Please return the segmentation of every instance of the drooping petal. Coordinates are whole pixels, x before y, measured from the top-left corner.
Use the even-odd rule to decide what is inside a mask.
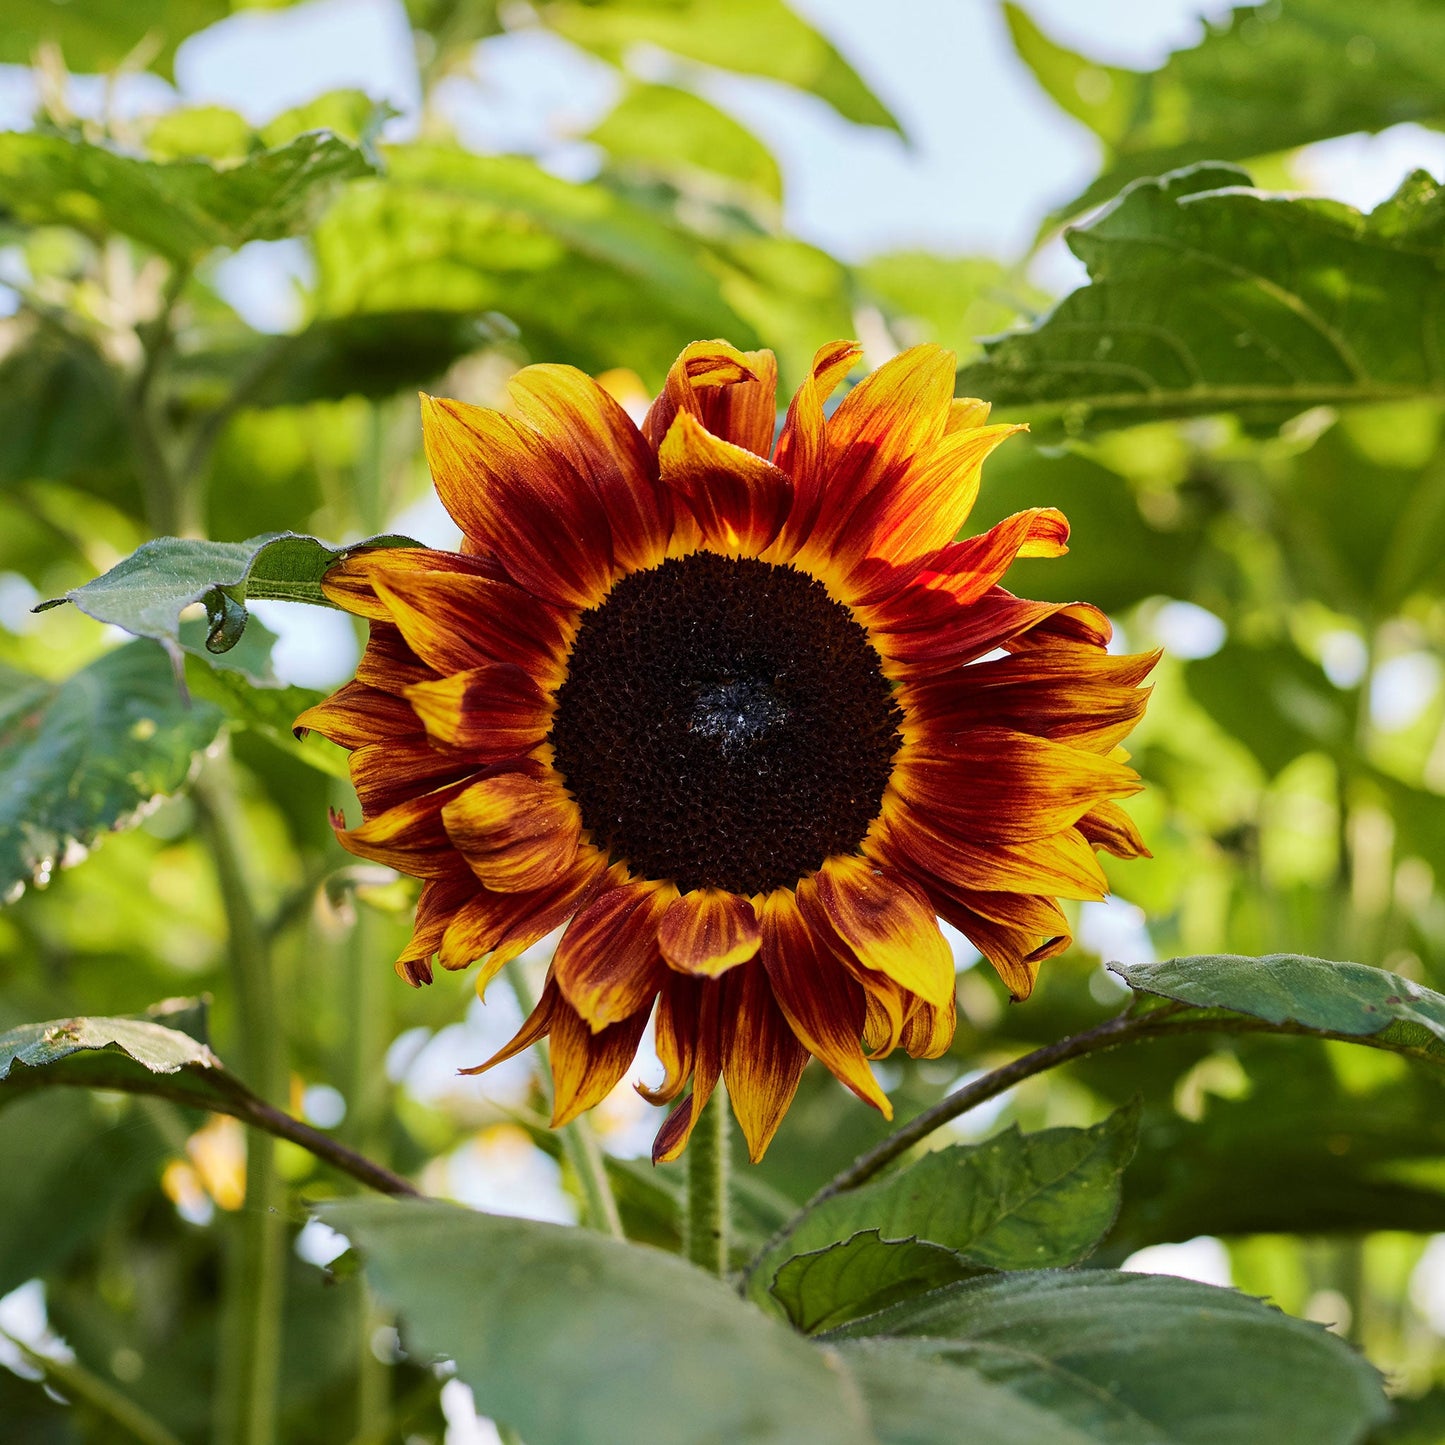
[[[859,857],[838,855],[827,860],[815,876],[799,885],[798,896],[803,915],[814,928],[832,928],[864,968],[883,975],[925,1000],[942,1006],[955,988],[954,958],[939,928],[935,914],[922,895],[899,877]]]
[[[792,480],[794,491],[793,505],[783,528],[769,553],[769,560],[787,561],[792,558],[811,532],[822,504],[826,477],[826,427],[824,404],[863,354],[857,342],[842,340],[823,345],[815,354],[810,372],[792,400],[774,453],[774,461]]]
[[[951,997],[943,1007],[920,1001],[904,1025],[900,1041],[903,1048],[913,1058],[934,1059],[946,1054],[951,1045],[956,1029],[957,1011],[956,1000]]]
[[[558,881],[530,893],[509,895],[517,900],[516,909],[498,937],[476,979],[478,996],[503,967],[552,932],[580,908],[586,905],[611,875],[605,854],[585,841],[579,848],[571,866]]]
[[[444,809],[466,785],[455,783],[407,800],[369,818],[355,829],[347,829],[339,813],[332,816],[336,839],[348,852],[418,878],[441,878],[455,872],[456,856],[441,819]]]
[[[348,748],[354,748],[397,735],[416,732],[416,720],[405,700],[362,683],[350,681],[322,702],[304,711],[295,719],[292,731],[300,739],[310,731],[315,731],[328,740]]]
[[[639,1082],[636,1086],[638,1092],[650,1103],[660,1105],[672,1102],[686,1085],[693,1073],[697,1052],[703,993],[711,985],[703,981],[668,970],[660,988],[654,1020],[654,1044],[657,1055],[664,1068],[664,1080],[655,1089]]]
[[[475,668],[409,687],[405,695],[432,739],[465,752],[483,764],[500,762],[525,753],[543,741],[550,725],[554,704],[525,670],[512,664],[494,664]]]
[[[698,888],[673,899],[662,916],[658,938],[665,961],[678,972],[714,978],[756,955],[761,943],[761,933],[753,905],[747,898],[718,888]]]
[[[697,1026],[692,1091],[668,1116],[654,1141],[652,1159],[655,1164],[677,1159],[686,1147],[692,1132],[718,1081],[721,1071],[721,1039],[719,1009],[722,991],[721,984],[710,980],[701,986]]]
[[[537,778],[522,772],[505,772],[479,780],[449,802],[442,815],[448,839],[486,886],[501,892],[524,892],[541,888],[564,874],[576,854],[582,824],[576,804],[553,778]]]
[[[597,493],[552,446],[530,429],[500,413],[454,401],[423,396],[423,442],[436,486],[444,505],[475,547],[501,560],[512,577],[537,596],[566,607],[590,607],[605,594],[613,576],[611,530]]]
[[[808,1055],[775,1000],[763,963],[752,959],[727,976],[723,984],[725,995],[722,1011],[722,1072],[728,1095],[746,1141],[751,1162],[760,1162],[795,1095]]]
[[[1090,844],[1122,859],[1152,856],[1132,818],[1114,801],[1106,801],[1096,805],[1080,818],[1077,825],[1078,830]]]
[[[773,540],[787,515],[792,499],[792,486],[786,474],[761,457],[713,436],[691,412],[680,412],[659,447],[662,481],[685,502],[708,548],[733,556],[756,557]]]
[[[522,1052],[547,1036],[552,1027],[559,1009],[564,1007],[556,981],[549,972],[539,1001],[510,1041],[481,1064],[457,1070],[459,1074],[467,1076],[479,1075]]]
[[[1005,893],[972,894],[956,889],[953,896],[936,899],[945,918],[968,937],[999,975],[1017,1002],[1030,997],[1041,962],[1066,950],[1072,940],[1067,922],[1053,899]]]
[[[985,842],[1024,842],[1055,834],[1072,826],[1099,801],[1135,794],[1143,786],[1135,772],[1117,762],[1046,739],[997,727],[977,727],[962,735],[906,745],[898,757],[891,784],[905,800],[948,822],[966,837]]]
[[[399,976],[415,987],[432,982],[431,958],[438,952],[445,932],[454,916],[477,892],[478,884],[468,870],[458,867],[446,876],[425,881],[419,896],[412,935],[396,961],[395,968]]]
[[[559,945],[552,965],[564,997],[595,1033],[628,1017],[649,1005],[667,975],[658,941],[659,923],[677,891],[670,883],[637,880],[604,890],[572,918]]]
[[[561,1127],[605,1099],[632,1065],[648,1019],[649,1007],[644,1005],[637,1013],[596,1033],[562,997],[555,1006],[550,1028],[550,1054],[554,1087],[553,1128]]]
[[[538,365],[526,367],[508,381],[508,394],[521,417],[563,454],[577,474],[591,482],[600,497],[611,526],[614,557],[619,567],[630,571],[655,565],[665,556],[671,529],[671,508],[659,486],[656,454],[619,403],[600,385],[575,367],[558,365]]]
[[[778,1005],[797,1037],[844,1085],[891,1120],[892,1107],[869,1066],[860,1043],[864,1026],[865,1009],[863,988],[806,923],[792,889],[779,889],[765,897],[761,906],[762,943],[759,954]]]

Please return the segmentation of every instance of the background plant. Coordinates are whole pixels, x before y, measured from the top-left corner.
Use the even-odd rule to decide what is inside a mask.
[[[1066,51],[1015,5],[1004,7],[1015,45],[1047,93],[1105,144],[1101,177],[1040,233],[1138,184],[1067,235],[1090,280],[1040,321],[1038,294],[998,263],[910,254],[850,266],[781,231],[778,167],[760,140],[703,98],[694,65],[765,72],[865,127],[894,122],[836,49],[778,0],[408,5],[424,102],[415,136],[390,142],[384,108],[344,92],[256,125],[216,109],[82,119],[68,109],[63,71],[167,70],[182,39],[228,12],[221,0],[157,0],[134,7],[13,5],[0,60],[35,64],[45,106],[30,130],[0,135],[0,241],[17,308],[0,326],[0,562],[12,597],[63,597],[157,537],[186,538],[0,639],[0,1030],[0,1360],[0,1419],[15,1440],[440,1440],[459,1394],[430,1360],[449,1354],[484,1408],[535,1445],[580,1438],[677,1440],[680,1426],[761,1439],[953,1440],[961,1413],[999,1439],[1140,1439],[1233,1440],[1209,1400],[1246,1398],[1245,1438],[1429,1441],[1440,1437],[1442,1346],[1409,1282],[1445,1221],[1438,1077],[1442,840],[1445,198],[1423,173],[1372,214],[1278,193],[1300,145],[1445,113],[1440,17],[1422,0],[1358,7],[1294,0],[1243,10],[1147,76]],[[489,1087],[434,1083],[511,1026],[505,1003],[476,1014],[457,985],[412,993],[387,975],[413,900],[408,886],[335,850],[325,811],[348,800],[338,753],[288,730],[314,693],[277,683],[249,599],[313,600],[332,546],[385,535],[426,488],[412,391],[421,384],[489,401],[508,372],[531,358],[635,371],[641,395],[695,336],[776,348],[789,390],[815,347],[864,318],[881,348],[937,338],[965,358],[958,388],[1035,427],[991,463],[978,524],[1031,504],[1060,505],[1075,527],[1070,557],[1014,574],[1020,592],[1101,603],[1140,647],[1192,619],[1197,645],[1173,651],[1134,750],[1151,789],[1132,807],[1157,855],[1116,875],[1163,963],[1122,967],[1137,1002],[1086,953],[1047,966],[1033,1002],[1010,1009],[984,969],[961,975],[962,1027],[949,1060],[889,1066],[900,1117],[995,1101],[937,1151],[797,1211],[862,1156],[893,1163],[885,1125],[813,1069],[764,1166],[736,1172],[734,1243],[750,1305],[698,1273],[578,1232],[411,1203],[330,1201],[372,1186],[548,1210],[678,1249],[682,1174],[631,1159],[639,1105],[620,1098],[595,1131],[550,1135],[529,1069]],[[436,95],[481,38],[536,25],[624,69],[643,42],[673,57],[669,84],[630,79],[595,134],[597,177],[567,182],[522,155],[476,154],[451,136]],[[1387,1372],[1397,1417],[1384,1423],[1373,1378],[1316,1330],[1190,1283],[1139,1284],[1111,1272],[1138,1249],[1220,1236],[1235,1285],[1327,1321]],[[279,337],[249,327],[216,287],[218,261],[247,242],[300,237],[314,262],[299,326]],[[990,1375],[981,1343],[1023,1340],[1079,1388]],[[1220,953],[1356,959],[1389,975],[1277,962],[1270,992]],[[309,1219],[318,1206],[368,1263],[317,1267],[337,1246]],[[839,1370],[868,1405],[840,1415]]]

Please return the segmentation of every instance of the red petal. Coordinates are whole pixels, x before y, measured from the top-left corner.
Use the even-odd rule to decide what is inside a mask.
[[[471,785],[445,807],[443,818],[449,839],[485,886],[501,892],[525,892],[539,889],[563,875],[577,852],[582,821],[576,805],[553,777],[539,779],[518,771],[492,775]]]
[[[475,668],[409,687],[406,696],[430,736],[438,742],[460,750],[482,764],[496,763],[524,754],[543,741],[551,724],[553,703],[523,669],[509,663]]]
[[[751,1161],[757,1164],[762,1158],[795,1095],[808,1055],[776,1002],[764,966],[754,959],[730,974],[724,982],[725,995],[722,1007],[722,1068],[729,1098],[746,1140]]]
[[[761,932],[750,900],[722,889],[706,888],[691,891],[672,900],[662,918],[659,937],[662,954],[668,964],[680,972],[714,978],[754,956],[761,944]]]
[[[666,973],[658,942],[658,928],[668,903],[677,895],[671,885],[649,881],[633,881],[603,891],[573,917],[558,947],[552,966],[564,997],[595,1032],[629,1017],[647,1006],[658,991]]]

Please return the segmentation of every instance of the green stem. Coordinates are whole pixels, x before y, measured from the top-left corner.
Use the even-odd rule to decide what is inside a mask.
[[[723,1279],[728,1273],[730,1243],[729,1238],[730,1106],[720,1083],[714,1090],[694,1128],[687,1152],[687,1197],[684,1238],[684,1254],[694,1264]]]
[[[626,1239],[617,1205],[607,1174],[605,1157],[595,1133],[585,1117],[578,1117],[560,1130],[565,1156],[575,1175],[583,1195],[583,1222],[589,1227],[618,1239]],[[536,1003],[520,966],[514,961],[505,966],[506,977],[524,1016],[530,1015]],[[542,1081],[550,1103],[551,1085],[550,1060],[546,1044],[543,1040],[536,1046],[542,1061]]]
[[[72,1401],[81,1402],[109,1420],[141,1445],[181,1445],[178,1437],[133,1401],[77,1361],[63,1361],[37,1351],[1,1329],[0,1336],[18,1350],[30,1365],[39,1370],[53,1387]]]
[[[217,1438],[227,1445],[274,1445],[284,1309],[285,1229],[273,1134],[254,1128],[247,1135],[247,1194],[227,1264],[227,1304],[222,1365],[225,1387],[218,1392]],[[202,831],[214,863],[228,927],[228,948],[239,1018],[239,1049],[244,1074],[263,1103],[284,1096],[287,1082],[273,962],[265,928],[255,906],[239,843],[241,820],[234,789],[224,772],[224,757],[210,775],[201,777],[192,792]]]

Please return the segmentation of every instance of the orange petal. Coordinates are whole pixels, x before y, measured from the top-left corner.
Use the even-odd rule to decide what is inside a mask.
[[[556,982],[549,972],[542,994],[536,1006],[510,1041],[481,1064],[457,1070],[462,1075],[478,1075],[515,1056],[538,1042],[550,1032],[559,1009],[564,1008]]]
[[[523,669],[509,663],[475,668],[407,688],[406,696],[431,738],[469,754],[481,764],[497,763],[527,752],[544,740],[551,722],[553,703]]]
[[[1090,844],[1122,859],[1152,856],[1132,818],[1116,802],[1106,801],[1096,805],[1079,819],[1077,827]]]
[[[810,534],[822,506],[827,467],[824,404],[862,355],[862,348],[854,341],[840,340],[823,345],[815,354],[810,373],[794,396],[777,443],[774,461],[793,480],[794,502],[784,526],[772,548],[770,560],[789,560]]]
[[[1054,900],[1003,893],[971,894],[960,890],[956,899],[939,899],[945,917],[979,948],[1018,1002],[1027,999],[1032,992],[1040,962],[1067,949],[1072,940],[1067,923]]]
[[[662,954],[667,963],[680,972],[714,978],[757,954],[762,937],[752,903],[744,897],[718,888],[696,889],[672,900],[663,915],[658,935]]]
[[[614,558],[619,566],[630,571],[653,566],[665,556],[671,528],[670,507],[659,486],[656,455],[621,405],[598,383],[576,368],[559,365],[537,365],[524,368],[508,381],[508,392],[520,416],[560,451],[578,474],[592,483],[601,499],[612,530]]]
[[[561,1127],[605,1099],[634,1062],[650,1009],[645,1006],[632,1016],[595,1033],[563,998],[556,1004],[550,1030],[551,1065],[554,1087],[553,1128]]]
[[[327,599],[344,610],[376,621],[388,618],[388,607],[375,591],[375,579],[384,573],[395,578],[413,572],[449,572],[472,576],[504,577],[497,563],[489,559],[445,550],[422,548],[377,548],[359,552],[343,558],[327,570],[322,579],[322,590]]]
[[[777,1003],[797,1037],[846,1087],[891,1119],[892,1108],[868,1064],[860,1044],[865,1010],[863,990],[838,958],[831,953],[805,922],[792,889],[779,889],[763,899],[761,907],[762,946],[758,957],[767,974]]]
[[[455,798],[466,784],[455,783],[417,797],[410,798],[366,820],[358,828],[347,830],[339,815],[332,815],[337,841],[350,852],[418,878],[440,878],[455,872],[456,852],[443,826],[442,817],[445,806]]]
[[[895,763],[891,784],[905,801],[924,808],[967,838],[983,842],[1024,842],[1049,836],[1071,827],[1098,802],[1139,792],[1143,785],[1132,769],[1089,752],[1004,728],[979,726],[957,737],[927,739],[905,745]]]
[[[385,812],[415,797],[473,777],[479,770],[475,760],[434,743],[418,730],[412,734],[366,744],[353,750],[348,761],[351,780],[367,818]]]
[[[628,1017],[645,1007],[658,991],[666,973],[658,943],[658,930],[663,914],[676,893],[671,884],[637,880],[604,890],[573,917],[559,945],[552,965],[564,997],[595,1032]]]
[[[473,546],[502,560],[509,574],[534,594],[563,606],[590,607],[604,595],[612,579],[611,531],[597,493],[553,447],[529,429],[498,412],[423,395],[423,443],[439,496]]]
[[[450,674],[493,662],[520,665],[545,685],[554,686],[562,678],[574,624],[570,617],[513,583],[445,572],[413,572],[393,574],[378,573],[374,584],[391,617],[415,655],[439,673]]]
[[[708,545],[729,555],[755,557],[771,542],[787,515],[792,499],[792,486],[786,475],[763,458],[714,436],[689,412],[680,412],[658,450],[663,482],[684,500]]]
[[[723,1077],[735,1115],[742,1129],[752,1163],[759,1163],[790,1106],[809,1054],[792,1030],[774,998],[767,971],[761,963],[752,959],[730,974],[724,982],[725,995],[721,1010]]]
[[[943,1006],[955,989],[955,968],[952,953],[940,930],[933,910],[920,893],[875,865],[855,856],[836,856],[827,860],[817,874],[798,889],[804,915],[816,928],[818,911],[864,968],[883,975],[928,1002]]]
[[[1011,515],[982,534],[942,547],[930,561],[929,585],[945,590],[960,606],[978,601],[1003,575],[1016,558],[1056,557],[1066,553],[1070,526],[1061,512],[1052,508],[1034,508]]]
[[[606,857],[592,845],[584,843],[579,847],[572,865],[558,882],[530,893],[510,895],[518,902],[515,911],[495,943],[476,981],[477,993],[482,995],[486,986],[504,966],[552,932],[579,908],[587,904],[608,877]]]
[[[658,449],[679,414],[686,412],[705,423],[704,411],[710,409],[721,424],[726,422],[728,408],[711,404],[711,393],[750,386],[755,392],[765,383],[749,359],[759,354],[742,352],[723,340],[694,342],[685,347],[669,370],[663,389],[650,408],[642,424],[643,435],[654,450]],[[714,430],[714,434],[738,443],[738,438]]]
[[[369,639],[356,668],[356,681],[400,697],[408,685],[437,676],[436,672],[420,660],[403,637],[399,629],[390,622],[372,621],[369,625]]]
[[[397,974],[415,987],[432,981],[431,959],[437,953],[446,930],[457,911],[463,908],[476,892],[478,885],[468,870],[454,870],[450,875],[424,882],[419,896],[412,935],[395,964]]]
[[[417,720],[403,700],[366,684],[350,681],[324,701],[302,712],[293,723],[293,731],[299,739],[312,730],[342,747],[353,748],[398,735],[415,733]]]
[[[654,1020],[654,1044],[657,1055],[664,1068],[664,1080],[654,1089],[639,1083],[634,1087],[649,1102],[656,1105],[669,1103],[677,1097],[692,1075],[696,1059],[703,990],[711,986],[700,979],[677,974],[669,970],[661,985]]]
[[[910,1057],[930,1059],[941,1057],[950,1048],[956,1029],[956,1001],[952,998],[941,1008],[921,1001],[904,1025],[900,1042]]]
[[[721,1070],[721,1046],[719,1012],[722,988],[716,981],[702,984],[698,1018],[692,1092],[669,1115],[653,1142],[652,1159],[655,1164],[676,1160],[685,1149],[691,1134],[719,1079]]]
[[[442,815],[448,837],[484,885],[501,892],[523,892],[539,889],[563,874],[577,852],[582,821],[576,805],[553,778],[539,779],[517,772],[507,772],[478,780],[447,805]]]

